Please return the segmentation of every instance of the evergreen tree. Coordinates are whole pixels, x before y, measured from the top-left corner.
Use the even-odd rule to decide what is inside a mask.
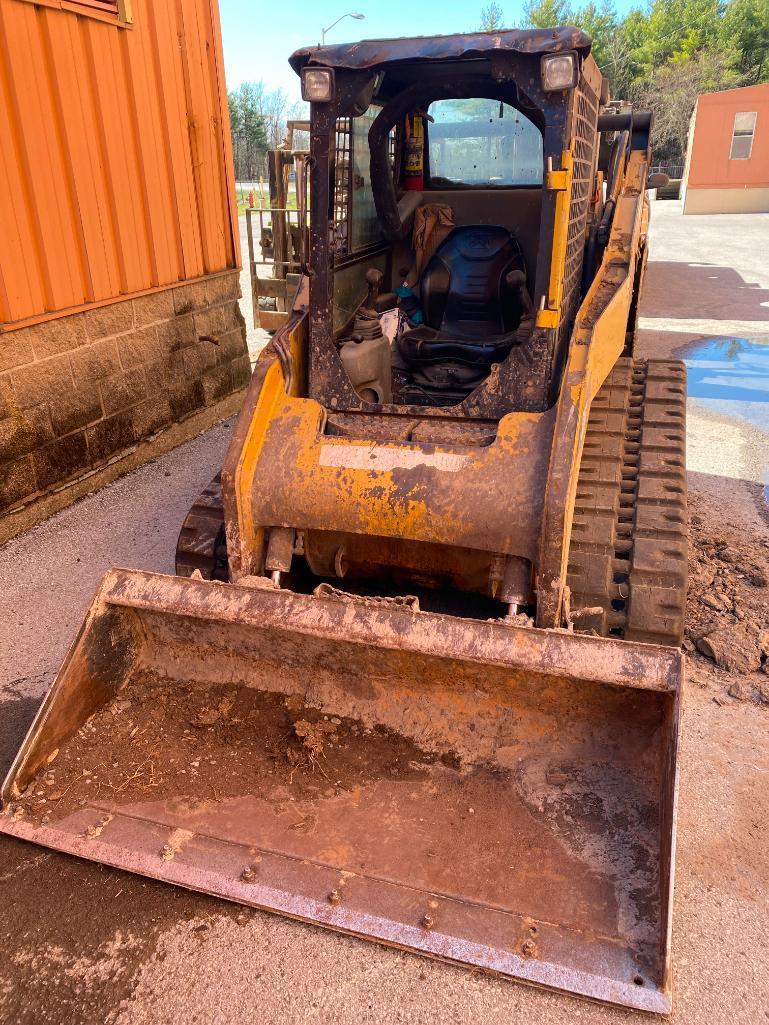
[[[527,0],[524,4],[524,27],[541,28],[549,28],[573,24],[574,20],[573,12],[567,0]]]
[[[238,89],[228,94],[236,179],[242,181],[254,181],[265,172],[265,158],[269,145],[269,141],[265,119],[259,108],[259,89],[252,83],[243,83]]]
[[[495,2],[491,2],[481,10],[481,31],[492,32],[498,31],[503,28],[503,13],[501,7]]]
[[[769,81],[769,0],[732,0],[726,5],[720,26],[720,39],[722,48],[732,47],[736,52],[735,65],[745,84],[756,84]]]

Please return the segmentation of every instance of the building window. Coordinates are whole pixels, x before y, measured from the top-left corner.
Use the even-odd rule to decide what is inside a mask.
[[[746,160],[750,158],[751,154],[757,116],[755,112],[739,112],[735,114],[733,133],[730,154],[730,160]]]

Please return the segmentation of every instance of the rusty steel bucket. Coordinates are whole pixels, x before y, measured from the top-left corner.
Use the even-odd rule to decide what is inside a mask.
[[[681,654],[675,649],[419,612],[415,606],[114,570],[106,575],[78,636],[4,783],[2,831],[76,855],[362,937],[588,997],[662,1013],[670,1010],[670,938]]]

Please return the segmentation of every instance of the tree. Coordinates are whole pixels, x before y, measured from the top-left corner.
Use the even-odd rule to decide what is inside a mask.
[[[637,25],[642,29],[636,54],[637,61],[646,76],[671,60],[691,60],[702,48],[717,48],[721,0],[652,0],[645,21]]]
[[[259,109],[258,98],[258,87],[253,83],[243,83],[238,89],[228,94],[236,180],[256,180],[264,171],[264,159],[269,146],[267,127]]]
[[[671,163],[683,163],[691,115],[699,93],[769,80],[769,0],[648,0],[645,8],[635,7],[620,19],[611,0],[589,0],[573,7],[570,0],[528,0],[524,8],[526,26],[544,28],[569,24],[580,26],[593,40],[592,52],[603,74],[608,78],[611,94],[652,110],[655,114],[654,145],[657,156]]]
[[[278,148],[285,139],[287,121],[300,118],[306,106],[300,102],[292,102],[282,87],[268,92],[260,81],[259,109],[267,127],[271,149]]]
[[[611,79],[615,71],[618,53],[613,44],[619,29],[619,24],[616,10],[611,0],[603,0],[600,7],[592,1],[574,13],[575,24],[586,32],[591,38],[593,42],[591,51],[602,72]]]
[[[701,52],[690,58],[670,61],[653,71],[649,79],[638,83],[630,96],[638,108],[650,110],[654,116],[652,146],[656,163],[682,164],[686,150],[691,118],[698,96],[703,92],[726,88],[735,85],[738,77],[724,54],[716,50]]]
[[[481,31],[492,32],[499,31],[503,26],[503,13],[501,8],[496,2],[491,2],[481,10]]]
[[[291,102],[283,89],[269,91],[263,82],[243,82],[238,89],[228,93],[236,179],[240,181],[253,181],[267,174],[266,159],[267,150],[278,148],[285,139],[287,128],[287,121],[300,118],[304,110],[304,104]]]
[[[737,51],[736,68],[741,75],[745,84],[757,84],[769,80],[769,0],[732,0],[726,6],[720,27],[721,47],[731,46]]]
[[[524,3],[524,27],[541,28],[549,28],[574,24],[574,15],[567,0],[529,0]]]

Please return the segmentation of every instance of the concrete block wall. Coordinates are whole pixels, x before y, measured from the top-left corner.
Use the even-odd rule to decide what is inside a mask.
[[[239,274],[229,271],[208,278],[0,334],[0,517],[6,516],[114,462],[171,425],[202,415],[245,387],[251,377],[244,322],[238,306]]]

